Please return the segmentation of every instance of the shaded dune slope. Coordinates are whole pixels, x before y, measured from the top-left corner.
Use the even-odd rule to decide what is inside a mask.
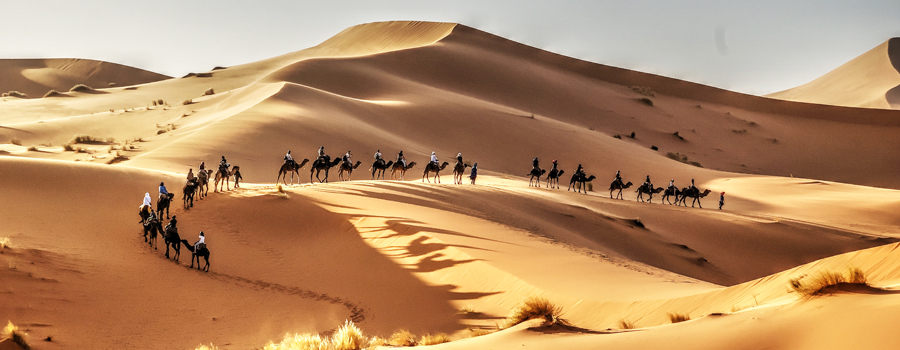
[[[126,86],[149,83],[171,78],[160,74],[136,68],[108,62],[84,59],[0,59],[0,91],[4,92],[13,91],[19,91],[27,94],[29,98],[39,98],[52,89],[65,92],[77,84],[85,84],[95,89],[108,88],[112,83],[116,86]]]

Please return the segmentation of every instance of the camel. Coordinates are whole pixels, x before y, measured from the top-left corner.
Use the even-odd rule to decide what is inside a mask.
[[[531,187],[539,187],[540,183],[540,177],[544,175],[546,173],[546,169],[533,168],[529,174],[530,178],[529,185]]]
[[[448,162],[443,162],[440,167],[439,167],[430,161],[425,167],[422,180],[424,183],[427,178],[430,184],[431,181],[428,175],[431,171],[435,173],[434,179],[436,183],[440,183],[439,172],[445,169],[449,164]]]
[[[139,215],[142,219],[138,222],[143,224],[148,217],[153,213],[151,206],[147,205],[142,205],[139,209]]]
[[[340,164],[339,171],[339,177],[342,181],[349,181],[353,170],[357,168],[361,165],[361,161],[357,161],[354,165],[351,166],[350,163],[345,162],[341,162]],[[347,174],[347,179],[345,180],[344,175],[345,171]]]
[[[622,190],[629,188],[633,185],[633,183],[629,181],[629,182],[623,185],[620,181],[613,181],[610,186],[610,196],[612,200],[613,198],[612,192],[616,190],[618,190],[618,192],[616,196],[615,195],[615,199],[620,199],[624,200],[624,198],[622,194]]]
[[[643,184],[635,191],[638,193],[636,201],[644,202],[643,197],[644,192],[650,196],[647,202],[652,203],[652,198],[653,194],[657,194],[662,192],[666,189],[661,187],[653,188],[648,188],[647,184]]]
[[[157,216],[161,218],[162,211],[165,211],[167,220],[169,217],[169,210],[170,204],[175,195],[174,193],[167,193],[167,195],[158,199],[157,204]]]
[[[454,183],[457,184],[462,184],[462,179],[464,175],[465,169],[470,166],[469,165],[459,162],[457,162],[454,167],[453,173],[454,175]]]
[[[379,178],[384,179],[384,174],[386,170],[391,168],[395,162],[389,160],[386,164],[383,160],[375,161],[370,169],[372,173],[372,179],[375,180]]]
[[[157,235],[163,231],[161,223],[157,218],[156,215],[151,213],[143,223],[144,239],[146,243],[147,241],[152,248],[157,249],[156,242]]]
[[[310,161],[308,159],[304,159],[299,164],[295,162],[285,162],[281,167],[278,174],[278,178],[276,180],[276,186],[280,180],[283,184],[285,179],[288,173],[292,174],[291,175],[291,181],[290,185],[294,184],[293,183],[293,178],[296,173],[299,185],[300,181],[300,176],[298,170]]]
[[[194,266],[194,260],[198,261],[197,262],[197,268],[204,271],[209,272],[209,259],[210,253],[205,243],[201,243],[196,248],[185,240],[181,240],[187,249],[192,252],[192,259],[191,268],[195,267]],[[200,257],[203,257],[205,261],[205,265],[202,269],[200,266]]]
[[[187,245],[187,241],[181,239],[177,231],[177,228],[170,226],[166,226],[163,235],[166,245],[166,256],[167,260],[170,257],[169,252],[170,245],[174,251],[174,260],[178,262],[180,255],[180,246],[183,241]]]
[[[197,195],[198,193],[201,200],[203,197],[208,196],[208,186],[213,170],[202,170],[198,172],[197,178],[196,176],[194,181],[197,181],[198,186],[197,191]]]
[[[681,189],[680,191],[677,187],[674,187],[670,188],[666,188],[660,200],[666,202],[671,205],[672,204],[669,200],[670,195],[675,197],[676,204],[677,203],[681,194]]]
[[[240,166],[233,166],[231,171],[227,171],[225,167],[220,167],[218,171],[216,172],[214,181],[214,192],[220,192],[220,183],[226,184],[226,189],[230,191],[230,177],[240,173],[239,172]],[[236,181],[236,188],[237,186],[237,179]]]
[[[574,186],[577,192],[581,193],[581,190],[584,190],[584,193],[587,194],[586,183],[591,181],[597,177],[593,175],[588,177],[583,173],[580,174],[576,172],[571,178],[569,186],[567,190],[571,190]]]
[[[341,158],[336,159],[332,162],[327,154],[324,158],[318,159],[312,163],[310,173],[310,182],[312,183],[313,172],[315,172],[316,179],[317,179],[321,182],[328,182],[328,175],[330,168],[334,167],[342,162]],[[325,171],[325,178],[324,180],[319,177],[321,171]]]
[[[395,173],[399,171],[400,173],[399,180],[402,180],[401,181],[405,179],[405,172],[408,170],[413,168],[416,164],[416,162],[412,161],[414,162],[410,162],[404,167],[402,162],[395,162],[391,168],[392,181],[395,177]]]
[[[702,204],[700,203],[700,199],[706,197],[711,193],[711,189],[707,189],[701,193],[696,187],[692,189],[686,188],[682,191],[682,194],[680,198],[680,202],[686,206],[686,202],[685,201],[687,197],[693,198],[692,207],[696,204],[702,209]],[[676,203],[678,203],[679,199],[676,199]]]
[[[558,181],[560,177],[564,174],[564,170],[552,169],[551,169],[547,177],[547,188],[553,188],[554,184],[556,189],[559,189]]]
[[[183,188],[183,207],[186,209],[193,206],[193,201],[195,193],[199,185],[195,180],[187,181]]]

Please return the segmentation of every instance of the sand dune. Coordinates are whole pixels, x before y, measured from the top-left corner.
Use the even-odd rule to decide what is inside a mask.
[[[820,77],[806,84],[797,87],[767,95],[772,98],[794,101],[843,106],[888,109],[900,109],[900,38],[893,38],[889,40]]]
[[[0,103],[0,143],[0,175],[0,239],[9,238],[9,246],[0,250],[0,281],[0,313],[29,331],[34,348],[192,348],[209,342],[223,349],[257,348],[294,332],[326,332],[351,319],[369,335],[386,336],[401,328],[418,334],[444,332],[463,339],[477,330],[493,330],[523,298],[543,295],[564,308],[575,328],[518,326],[485,336],[443,344],[437,348],[784,348],[894,348],[888,328],[897,310],[900,187],[893,164],[900,155],[891,145],[900,135],[898,111],[812,104],[745,95],[679,80],[571,59],[453,23],[383,22],[351,27],[317,46],[270,59],[173,78],[48,99],[6,99]],[[179,197],[172,209],[185,239],[193,243],[202,229],[212,250],[210,273],[187,269],[191,255],[185,248],[178,264],[143,242],[136,211],[144,192],[155,194],[161,180]],[[273,185],[287,149],[298,159],[313,158],[320,145],[335,158],[350,150],[362,164],[342,183],[333,168],[328,184],[309,184],[310,165],[299,171],[301,185],[286,186],[280,194]],[[701,200],[705,209],[637,202],[633,186],[623,192],[625,200],[611,200],[606,189],[617,170],[637,185],[649,174],[658,186],[695,184],[713,193]],[[241,168],[245,183],[183,207],[181,199],[185,173],[204,161],[212,169],[222,155]],[[790,278],[851,267],[864,270],[873,289],[845,288],[833,296],[801,300],[787,289]],[[451,169],[442,170],[441,184],[422,182],[422,166],[434,150],[444,162],[461,152],[467,163],[479,163],[478,185],[452,185]],[[846,66],[841,79],[859,82],[857,99],[875,96],[875,80],[861,77],[865,69],[883,69],[890,41]],[[379,149],[389,161],[401,150],[417,164],[402,181],[371,181],[372,154]],[[535,156],[545,168],[555,158],[564,172],[560,190],[529,187],[526,175]],[[564,189],[577,164],[596,177],[587,196]],[[116,75],[100,69],[71,68],[81,76],[104,81]],[[693,320],[669,326],[668,313],[687,314]],[[36,76],[63,83],[65,74],[44,71]],[[721,191],[728,193],[724,211],[712,210]],[[0,74],[21,79],[22,62]],[[622,320],[634,322],[639,330],[619,331]],[[123,70],[121,74],[139,80],[144,72]]]
[[[83,59],[0,59],[0,76],[4,77],[0,83],[0,90],[4,93],[11,91],[17,91],[27,94],[27,98],[39,98],[51,90],[66,92],[77,84],[84,84],[96,89],[102,89],[114,86],[128,86],[148,83],[168,79],[167,76],[140,69],[107,62]]]

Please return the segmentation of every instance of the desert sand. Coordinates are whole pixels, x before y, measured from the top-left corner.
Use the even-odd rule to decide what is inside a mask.
[[[830,80],[809,91],[823,100],[751,96],[684,81],[564,57],[453,23],[385,22],[353,26],[315,47],[256,62],[165,79],[122,65],[115,85],[58,97],[0,98],[0,243],[0,314],[26,331],[33,349],[194,349],[205,343],[221,349],[258,349],[291,333],[330,333],[349,319],[368,336],[388,337],[400,329],[419,335],[445,333],[454,341],[433,346],[440,349],[725,349],[894,349],[900,345],[892,331],[900,316],[900,180],[896,177],[900,113],[883,105],[867,105],[893,81],[864,75],[865,62],[882,62],[893,40],[859,57],[863,61],[839,76],[867,88],[852,100],[829,99]],[[202,230],[210,249],[209,272],[198,270],[185,246],[178,261],[167,257],[163,238],[153,248],[144,241],[137,211],[145,192],[155,198],[160,181],[177,195],[172,207],[182,238],[193,244]],[[700,201],[703,208],[636,201],[635,186],[623,191],[624,200],[611,199],[607,189],[616,171],[638,186],[648,174],[657,186],[695,184],[711,193]],[[286,150],[298,160],[314,160],[320,145],[334,158],[350,150],[361,164],[344,182],[333,167],[325,184],[314,179],[308,162],[290,185],[274,185]],[[185,206],[181,196],[186,174],[204,162],[212,170],[222,157],[241,169],[243,180]],[[808,298],[790,290],[791,279],[854,268],[866,274],[868,286],[840,285],[830,294]],[[509,312],[534,295],[559,305],[569,326],[543,325],[537,319],[500,330]],[[23,71],[25,63],[4,63],[4,89],[23,91],[53,79],[73,83],[51,69]],[[371,166],[376,149],[393,162],[399,151],[416,164],[402,179],[372,180]],[[529,186],[527,175],[536,156],[545,169],[556,159],[564,172],[558,189]],[[457,152],[480,169],[476,184],[453,184],[452,168]],[[594,177],[587,194],[567,190],[570,175],[580,163]],[[432,152],[451,165],[440,173],[440,184],[422,180],[422,170]],[[75,83],[110,81],[110,76],[80,69]],[[726,192],[724,211],[716,209],[719,192]],[[691,320],[672,324],[669,314],[684,315]]]

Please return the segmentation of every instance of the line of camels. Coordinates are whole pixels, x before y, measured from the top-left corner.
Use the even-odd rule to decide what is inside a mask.
[[[177,262],[180,257],[180,249],[182,244],[192,253],[191,268],[194,268],[194,261],[196,260],[198,269],[209,272],[209,262],[210,252],[204,243],[199,244],[196,248],[186,240],[180,238],[177,228],[173,225],[162,226],[162,216],[156,213],[160,212],[158,205],[158,211],[154,211],[148,207],[142,207],[140,212],[144,241],[156,250],[157,248],[157,236],[162,235],[166,245],[166,259],[170,258],[170,247],[174,252],[172,258]],[[201,268],[200,261],[201,256],[204,260],[206,264]],[[175,196],[171,194],[169,197]]]
[[[321,183],[327,183],[330,169],[339,165],[339,178],[343,181],[349,181],[352,172],[361,165],[361,161],[356,161],[354,165],[344,161],[340,157],[331,160],[330,156],[326,155],[313,161],[310,170],[310,183],[314,182],[313,177]],[[387,161],[380,159],[375,161],[370,168],[372,180],[385,179],[385,172],[390,168],[391,179],[405,180],[405,173],[417,165],[413,160],[405,165],[401,162]],[[299,170],[309,163],[309,159],[304,159],[299,162],[284,162],[280,168],[275,184],[281,183],[293,185],[295,174],[299,185],[300,179]],[[450,164],[446,161],[439,165],[429,161],[424,168],[422,181],[440,183],[440,173]],[[465,169],[471,166],[458,161],[453,169],[454,179],[454,184],[462,184],[462,180]],[[289,183],[286,177],[290,174]]]
[[[681,189],[675,188],[666,188],[660,187],[652,188],[647,184],[643,184],[634,191],[637,193],[636,201],[644,202],[643,194],[648,194],[647,202],[652,203],[652,198],[654,194],[663,193],[661,201],[669,204],[673,204],[670,198],[674,197],[675,205],[681,206],[682,205],[686,206],[686,198],[692,198],[692,208],[696,205],[702,208],[700,199],[710,195],[711,191],[709,188],[701,192],[697,187],[686,187]],[[564,174],[564,170],[553,169],[548,172],[546,169],[535,168],[528,174],[530,177],[529,186],[536,187],[541,187],[541,177],[547,174],[546,183],[546,188],[554,188],[559,189],[559,179]],[[583,173],[575,173],[571,178],[567,191],[574,188],[577,193],[587,193],[586,184],[597,178],[593,175],[588,176]],[[632,182],[623,183],[615,179],[610,185],[609,190],[611,199],[624,199],[622,191],[633,186]],[[618,191],[615,197],[612,193]]]

